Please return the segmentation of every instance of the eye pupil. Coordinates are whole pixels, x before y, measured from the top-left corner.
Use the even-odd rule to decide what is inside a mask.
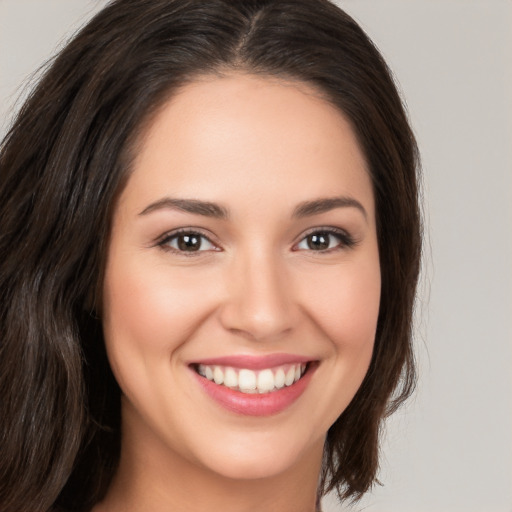
[[[324,250],[329,248],[329,233],[316,233],[308,236],[307,239],[308,248],[312,250]]]
[[[178,248],[183,251],[196,251],[200,249],[201,245],[201,240],[200,236],[194,235],[179,235],[177,242]]]

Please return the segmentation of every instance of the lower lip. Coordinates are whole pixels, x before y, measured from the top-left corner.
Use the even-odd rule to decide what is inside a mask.
[[[276,414],[284,410],[290,406],[302,395],[309,383],[316,367],[310,364],[305,374],[296,382],[292,385],[273,392],[258,394],[251,394],[243,393],[215,383],[201,376],[191,369],[202,388],[210,398],[226,409],[235,413],[248,416],[268,416]]]

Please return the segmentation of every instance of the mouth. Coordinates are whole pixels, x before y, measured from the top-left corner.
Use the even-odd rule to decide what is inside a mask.
[[[197,374],[216,384],[244,394],[262,394],[275,392],[293,385],[303,377],[312,362],[305,363],[285,364],[270,368],[255,370],[248,368],[238,368],[230,366],[197,364],[191,366]]]
[[[231,357],[205,360],[189,364],[190,369],[203,390],[214,402],[231,412],[249,416],[269,416],[285,410],[298,400],[307,387],[320,361],[311,360],[301,357],[292,357],[284,355],[274,355],[266,357]]]

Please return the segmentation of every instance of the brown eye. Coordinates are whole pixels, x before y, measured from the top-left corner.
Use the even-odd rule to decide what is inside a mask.
[[[177,246],[179,250],[184,251],[196,251],[200,250],[202,242],[201,237],[197,235],[194,234],[190,235],[179,235],[176,237],[177,241]]]
[[[306,239],[307,245],[309,249],[314,250],[327,250],[330,246],[330,240],[332,237],[332,235],[328,233],[315,233],[307,236]]]
[[[354,246],[355,242],[349,234],[343,231],[334,229],[326,230],[318,229],[320,230],[309,232],[297,245],[295,250],[303,250],[319,252],[324,252],[332,250],[347,248]]]
[[[168,236],[159,243],[161,247],[166,248],[179,253],[190,253],[217,250],[217,247],[205,236],[196,232],[179,232]]]

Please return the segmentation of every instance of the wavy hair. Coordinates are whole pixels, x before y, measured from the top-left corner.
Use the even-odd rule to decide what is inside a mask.
[[[120,449],[120,392],[110,370],[105,353],[101,323],[94,312],[101,300],[102,279],[113,209],[130,172],[139,136],[155,112],[178,88],[202,75],[228,73],[233,70],[300,81],[317,88],[351,123],[367,161],[375,195],[382,284],[381,301],[373,356],[368,373],[355,397],[327,433],[319,495],[336,488],[341,499],[357,499],[377,481],[380,422],[410,394],[416,381],[412,345],[412,315],[420,262],[421,224],[418,203],[418,150],[391,73],[377,49],[354,20],[328,0],[114,0],[99,13],[56,56],[21,109],[0,147],[0,509],[4,512],[61,510],[87,511],[104,496],[118,464]]]

